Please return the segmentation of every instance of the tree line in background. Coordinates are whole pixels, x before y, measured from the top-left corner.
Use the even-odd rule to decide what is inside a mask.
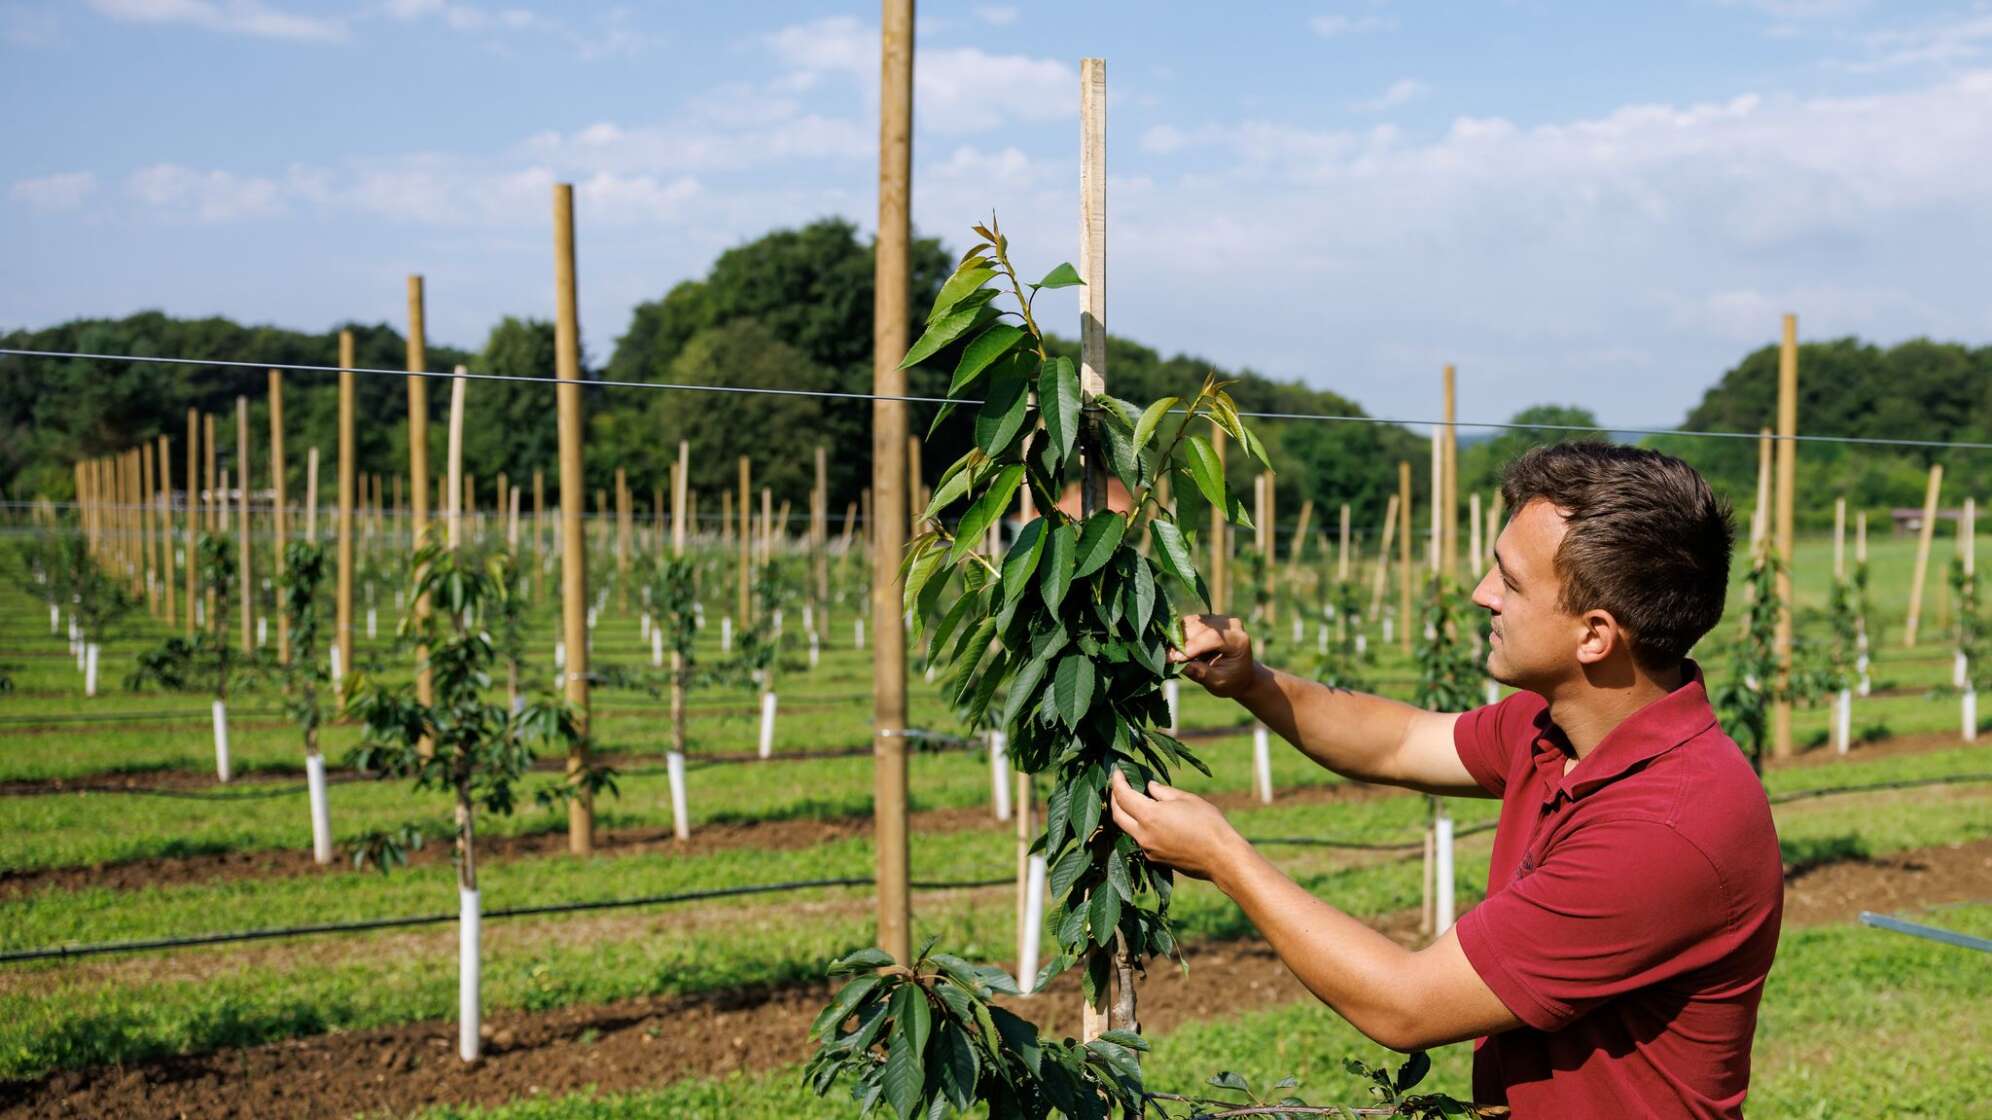
[[[605,363],[584,361],[586,377],[641,382],[868,392],[871,386],[872,249],[849,223],[832,219],[774,232],[721,254],[707,274],[638,307]],[[692,487],[712,495],[732,485],[737,455],[752,454],[756,481],[805,509],[817,442],[830,446],[831,510],[836,517],[868,481],[870,408],[854,400],[604,389],[587,396],[588,488],[610,489],[619,465],[635,480],[663,480],[679,438],[691,441]],[[224,462],[233,446],[233,398],[248,395],[257,436],[267,431],[263,370],[0,356],[0,485],[8,498],[69,497],[74,458],[122,449],[160,433],[182,440],[187,407],[216,413]],[[1913,340],[1887,349],[1844,338],[1800,346],[1800,431],[1884,438],[1992,441],[1992,348]],[[1277,507],[1289,516],[1308,498],[1325,510],[1349,501],[1358,527],[1373,529],[1395,484],[1392,463],[1429,459],[1427,435],[1393,425],[1266,420],[1259,428],[1276,471]],[[15,348],[325,365],[335,363],[337,327],[319,334],[146,312],[121,319],[87,319],[6,334],[0,345]],[[1810,523],[1826,523],[1837,493],[1859,509],[1915,505],[1933,458],[1969,492],[1982,489],[1992,455],[1929,449],[1806,444],[1800,453],[1799,515]],[[1335,393],[1114,338],[1108,364],[1120,395],[1138,400],[1191,393],[1209,371],[1236,381],[1230,392],[1242,411],[1363,416],[1357,404]],[[520,483],[555,464],[556,435],[549,385],[478,382],[465,437],[465,469],[487,489],[501,471]],[[1512,415],[1514,422],[1565,425],[1578,431],[1505,431],[1462,445],[1461,492],[1492,490],[1504,462],[1532,444],[1602,434],[1591,412],[1575,407],[1470,401],[1467,416]],[[1777,348],[1767,344],[1726,372],[1687,416],[1684,428],[1752,432],[1774,418]],[[552,323],[507,316],[476,353],[431,343],[427,365],[511,376],[549,376],[555,364]],[[406,463],[406,389],[397,377],[357,378],[359,470],[393,475]],[[332,377],[296,373],[287,379],[291,493],[302,494],[305,446],[335,452],[336,392]],[[1756,443],[1658,435],[1643,441],[1696,463],[1742,507],[1754,502]],[[912,308],[928,307],[955,262],[936,239],[918,239],[911,248]],[[359,366],[405,368],[405,338],[392,326],[354,324]],[[927,483],[970,446],[968,426],[957,418],[935,431],[922,456]],[[908,372],[910,395],[944,397],[956,355],[950,350]],[[937,406],[915,404],[911,430],[925,433]],[[1077,341],[1048,335],[1047,350],[1077,358]],[[1186,523],[1194,523],[1201,497],[1183,494]],[[439,422],[447,394],[430,395]],[[1421,500],[1427,471],[1413,471]]]

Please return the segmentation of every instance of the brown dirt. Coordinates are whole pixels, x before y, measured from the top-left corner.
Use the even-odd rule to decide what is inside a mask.
[[[0,1083],[0,1118],[126,1115],[229,1117],[346,1117],[358,1113],[402,1114],[439,1103],[493,1105],[537,1093],[557,1095],[591,1087],[606,1093],[652,1088],[678,1077],[780,1068],[806,1056],[805,1029],[827,994],[819,985],[767,991],[728,992],[693,998],[653,998],[540,1013],[502,1012],[487,1021],[485,1058],[469,1068],[454,1057],[454,1024],[445,1021],[340,1033],[128,1067],[58,1073],[35,1081]],[[1821,866],[1795,875],[1787,887],[1786,922],[1794,926],[1849,919],[1861,909],[1900,909],[1992,895],[1992,840]],[[1221,1007],[1230,1015],[1303,1000],[1308,996],[1266,945],[1243,941],[1190,946],[1189,975],[1157,967],[1142,986],[1141,1018],[1144,1029],[1163,1033]],[[1028,1013],[1050,1033],[1069,1034],[1076,1028],[1076,982],[1067,974],[1041,998],[1028,1001]],[[1414,943],[1417,913],[1404,910],[1374,924],[1400,943]]]
[[[308,850],[300,849],[238,851],[139,860],[93,866],[0,871],[0,899],[16,898],[39,891],[93,888],[136,890],[151,887],[312,875],[372,874],[354,869],[347,857],[323,867],[314,863]],[[701,824],[686,841],[679,841],[665,828],[627,829],[602,833],[597,839],[597,851],[618,856],[653,852],[674,855],[699,855],[731,849],[798,850],[832,841],[870,835],[874,824],[870,816],[831,818],[808,818]],[[909,825],[916,833],[1014,829],[1011,823],[997,822],[986,807],[922,810],[910,814]],[[482,858],[508,858],[566,853],[566,833],[562,831],[486,838],[478,843]],[[1300,789],[1281,794],[1281,804],[1323,804],[1383,796],[1397,791],[1364,783],[1344,782]],[[447,843],[431,843],[409,854],[411,865],[425,865],[449,860],[451,849]],[[1249,793],[1224,793],[1211,799],[1228,810],[1257,804]]]

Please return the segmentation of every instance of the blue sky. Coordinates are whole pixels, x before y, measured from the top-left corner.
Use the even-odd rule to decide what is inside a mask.
[[[1673,423],[1744,350],[1774,338],[1780,312],[1798,312],[1802,337],[1991,339],[1992,5],[1834,0],[1434,4],[1346,0],[1323,4],[927,3],[919,12],[914,199],[916,225],[959,246],[967,224],[994,207],[1024,258],[1048,265],[1076,254],[1077,59],[1109,59],[1109,328],[1147,343],[1338,390],[1378,415],[1431,416],[1443,362],[1458,363],[1463,418],[1499,419],[1532,402],[1580,403],[1620,427]],[[551,317],[550,184],[577,183],[584,339],[592,361],[606,357],[634,305],[703,270],[717,252],[773,228],[836,213],[871,226],[876,133],[877,7],[795,3],[618,5],[382,0],[317,5],[296,0],[0,0],[0,328],[156,308],[318,329],[345,318],[400,322],[405,274],[428,276],[432,338],[474,348],[502,313]],[[1076,331],[1076,309],[1062,308],[1049,321]]]

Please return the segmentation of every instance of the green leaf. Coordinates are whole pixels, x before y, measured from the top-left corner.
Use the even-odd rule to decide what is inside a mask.
[[[904,606],[908,609],[916,608],[922,593],[946,557],[945,553],[937,548],[928,548],[917,555],[909,566],[905,586]]]
[[[915,1051],[924,1050],[931,1030],[931,1009],[927,1003],[924,990],[917,984],[903,984],[893,993],[891,1006],[894,1022],[895,1034],[907,1034],[913,1039]]]
[[[890,954],[879,948],[864,948],[856,951],[831,963],[828,970],[831,975],[852,973],[870,969],[883,967],[896,963]]]
[[[970,508],[956,528],[956,538],[948,556],[948,563],[953,564],[980,545],[987,530],[1007,509],[1024,475],[1025,467],[1021,464],[1011,464],[1001,469],[988,488]]]
[[[991,1008],[990,1013],[1004,1048],[1016,1053],[1033,1077],[1041,1074],[1041,1048],[1036,1027],[1013,1013],[1001,1008]],[[1047,963],[1047,969],[1059,962],[1055,959]]]
[[[1262,441],[1249,427],[1244,426],[1241,421],[1240,426],[1240,441],[1250,456],[1269,472],[1274,470]]]
[[[963,264],[942,287],[927,317],[927,322],[931,323],[945,314],[966,296],[980,288],[997,275],[996,270],[978,261],[972,256],[964,260]]]
[[[1122,1029],[1116,1029],[1103,1032],[1097,1040],[1110,1042],[1127,1049],[1147,1053],[1151,1048],[1147,1040],[1139,1034]]]
[[[974,382],[989,366],[1013,348],[1026,334],[1023,328],[1011,324],[999,323],[989,327],[969,342],[964,348],[947,394],[954,398]]]
[[[857,978],[844,986],[818,1016],[811,1028],[811,1034],[827,1042],[831,1040],[843,1022],[872,991],[884,980],[880,975],[868,975]]]
[[[1393,1085],[1400,1094],[1418,1084],[1430,1070],[1431,1062],[1427,1052],[1420,1050],[1411,1053],[1397,1072]]]
[[[1101,510],[1086,521],[1076,546],[1076,567],[1073,574],[1074,579],[1087,577],[1109,562],[1120,543],[1127,523],[1119,513]]]
[[[1145,631],[1152,615],[1156,600],[1156,586],[1147,559],[1137,557],[1134,567],[1134,575],[1128,586],[1128,593],[1131,598],[1129,613],[1134,621],[1134,629],[1137,636]]]
[[[1196,586],[1196,567],[1188,544],[1179,528],[1172,522],[1158,518],[1149,525],[1157,547],[1156,553],[1164,569],[1172,576],[1190,586]]]
[[[1193,434],[1182,441],[1187,468],[1198,489],[1212,506],[1221,510],[1227,508],[1224,465],[1209,442],[1202,436]]]
[[[1044,519],[1040,516],[1025,525],[1004,558],[1001,569],[1005,603],[1014,602],[1025,588],[1037,568],[1046,537]]]
[[[1144,449],[1156,428],[1166,414],[1180,403],[1179,397],[1169,396],[1156,401],[1143,412],[1134,429],[1133,444],[1137,453]]]
[[[918,364],[979,326],[995,320],[998,313],[983,300],[970,307],[965,300],[964,305],[949,311],[931,323],[902,360],[899,368],[906,369]]]
[[[1069,456],[1077,437],[1081,405],[1081,394],[1077,371],[1070,358],[1059,356],[1046,361],[1040,371],[1038,383],[1040,406],[1046,430],[1061,462]]]
[[[976,444],[992,458],[999,458],[1021,431],[1029,410],[1028,390],[1030,360],[1022,354],[1013,354],[1011,359],[1000,363],[991,374],[989,388],[977,413],[974,425]]]
[[[896,1112],[900,1120],[910,1120],[922,1102],[925,1087],[921,1047],[915,1045],[909,1032],[899,1028],[893,1032],[882,1074],[882,1083],[886,1101]],[[917,991],[913,986],[907,985],[900,992]]]
[[[933,519],[948,506],[968,492],[973,480],[975,471],[967,467],[965,458],[956,462],[943,477],[933,494],[922,516],[923,520]]]
[[[1040,593],[1048,608],[1056,613],[1063,603],[1075,569],[1075,529],[1070,522],[1058,525],[1050,535],[1047,554],[1040,563],[1039,581]]]
[[[1231,1071],[1222,1071],[1207,1080],[1212,1087],[1248,1092],[1250,1091],[1248,1082],[1241,1075]]]
[[[1075,845],[1053,863],[1048,876],[1048,887],[1054,904],[1062,903],[1089,863],[1089,856],[1083,845]]]
[[[979,1064],[964,1030],[951,1023],[944,1025],[941,1034],[942,1049],[939,1056],[949,1082],[948,1100],[958,1109],[966,1111],[972,1102]]]
[[[1071,263],[1065,262],[1055,267],[1040,281],[1034,287],[1045,289],[1054,289],[1083,285],[1084,281]]]
[[[1031,661],[1024,666],[1010,683],[1000,722],[1004,727],[1014,729],[1027,706],[1035,699],[1046,669],[1046,663],[1041,661]]]
[[[1061,659],[1054,675],[1053,692],[1056,709],[1066,726],[1075,728],[1091,706],[1095,682],[1095,670],[1090,660],[1083,653],[1074,652]]]

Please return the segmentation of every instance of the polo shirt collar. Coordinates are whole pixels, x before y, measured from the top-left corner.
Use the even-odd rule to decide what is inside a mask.
[[[1569,744],[1561,729],[1555,726],[1546,707],[1538,716],[1533,761],[1545,780],[1545,801],[1553,801],[1560,792],[1576,800],[1618,779],[1637,766],[1701,734],[1716,723],[1699,665],[1691,659],[1683,661],[1684,679],[1681,686],[1633,713],[1607,734],[1590,755],[1584,757],[1566,774],[1563,770]]]

